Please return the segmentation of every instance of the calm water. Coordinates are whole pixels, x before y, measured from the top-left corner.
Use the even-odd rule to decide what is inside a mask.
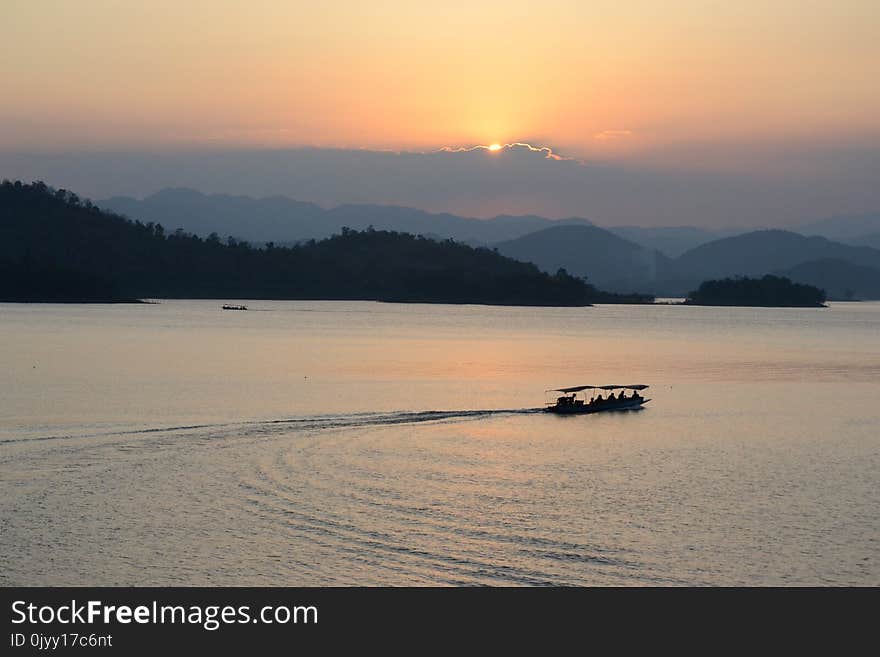
[[[838,304],[823,310],[610,306],[581,309],[532,309],[333,302],[248,302],[251,312],[223,312],[218,301],[172,301],[146,306],[0,305],[0,584],[158,585],[543,584],[880,584],[880,303]],[[548,387],[605,382],[648,383],[651,401],[642,412],[565,418],[535,412]]]

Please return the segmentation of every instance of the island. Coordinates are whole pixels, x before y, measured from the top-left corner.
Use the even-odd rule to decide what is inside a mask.
[[[541,271],[537,266],[506,257],[489,248],[476,248],[456,242],[390,231],[342,229],[341,233],[320,241],[310,240],[284,247],[270,243],[256,245],[214,233],[204,238],[179,230],[167,233],[161,224],[145,223],[105,211],[69,191],[52,189],[43,183],[0,182],[0,301],[72,301],[115,302],[146,298],[361,300],[404,302],[547,306],[586,306],[596,303],[652,303],[651,295],[607,293],[560,268],[554,275]]]
[[[704,281],[697,290],[691,291],[684,303],[688,305],[782,307],[825,307],[826,295],[824,291],[811,285],[796,283],[787,278],[773,275],[766,275],[760,278],[738,277]]]

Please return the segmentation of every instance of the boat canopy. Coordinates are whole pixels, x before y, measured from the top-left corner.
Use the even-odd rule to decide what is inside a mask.
[[[574,393],[589,389],[613,390],[618,389],[641,390],[648,388],[650,386],[643,384],[631,384],[629,385],[585,385],[566,388],[549,390],[548,392]]]

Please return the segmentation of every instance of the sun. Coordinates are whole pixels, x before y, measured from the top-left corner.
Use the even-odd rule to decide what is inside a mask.
[[[488,146],[488,150],[494,152],[498,151],[502,149],[501,145],[497,143],[494,143]]]

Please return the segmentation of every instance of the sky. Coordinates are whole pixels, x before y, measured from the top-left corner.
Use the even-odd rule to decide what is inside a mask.
[[[359,173],[374,181],[375,192],[339,190],[336,197],[303,198],[329,204],[348,201],[395,202],[480,215],[518,209],[552,216],[605,214],[609,222],[783,224],[829,214],[878,211],[880,139],[880,4],[875,0],[675,0],[587,0],[411,2],[400,0],[298,2],[258,0],[239,1],[5,0],[0,61],[0,176],[52,176],[49,185],[76,181],[85,195],[150,194],[143,170],[100,180],[59,168],[58,154],[136,162],[152,156],[172,165],[202,155],[266,152],[268,163],[285,151],[295,167],[312,166],[316,151],[374,155]],[[474,160],[454,151],[498,143],[549,148],[564,161],[528,151],[534,177],[512,176],[506,188],[496,171],[482,195],[468,176],[442,173],[455,163]],[[449,193],[444,197],[396,193],[389,152],[436,163],[438,151],[446,157],[441,172],[423,165]],[[615,211],[612,198],[597,204],[557,182],[524,194],[523,181],[553,180],[560,170],[565,178],[596,180],[618,171],[626,210]],[[677,196],[687,176],[721,191],[684,214]],[[513,160],[520,169],[522,146],[467,154]],[[281,179],[266,192],[298,195],[310,189]],[[246,178],[235,189],[203,189],[247,194],[267,186]],[[329,170],[323,187],[344,182],[350,174]],[[448,180],[465,177],[468,189],[453,188]],[[221,178],[199,184],[216,188]]]

